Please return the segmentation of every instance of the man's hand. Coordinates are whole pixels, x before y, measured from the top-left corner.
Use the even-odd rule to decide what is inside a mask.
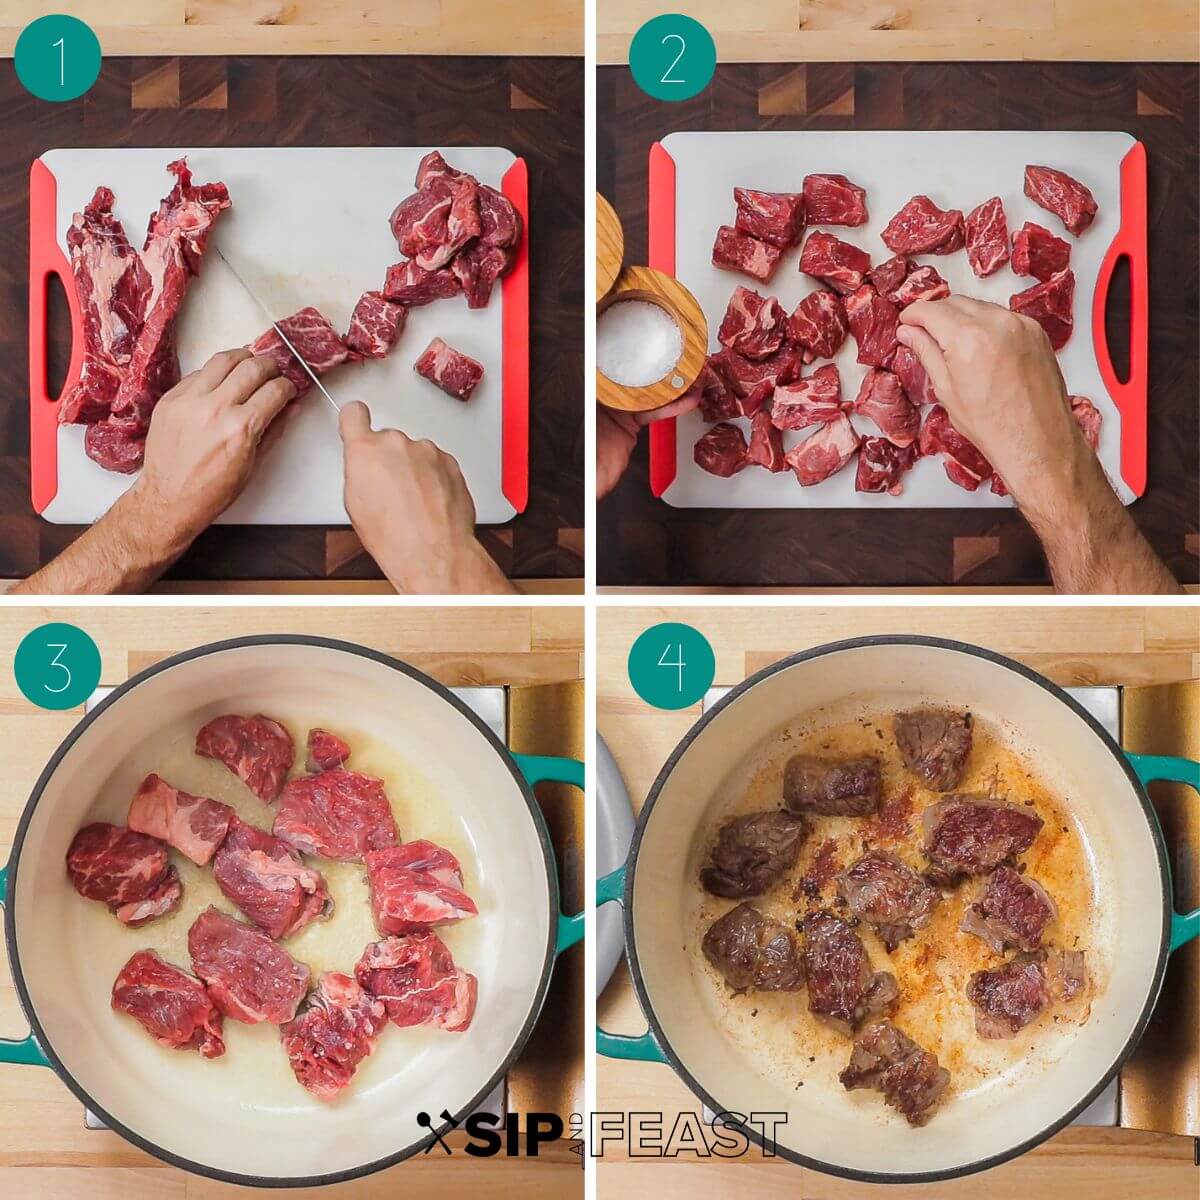
[[[416,594],[513,593],[515,589],[475,538],[475,508],[456,460],[428,440],[414,441],[399,430],[372,431],[367,406],[355,402],[343,406],[339,424],[344,446],[346,510],[363,545],[398,591]]]
[[[646,412],[632,413],[597,405],[596,433],[597,445],[597,472],[596,476],[597,498],[602,499],[615,487],[627,468],[641,430],[655,421],[682,415],[698,407],[698,398],[683,397],[659,409]]]
[[[1053,579],[1060,591],[1131,593],[1176,592],[1182,590],[1134,525],[1072,416],[1062,375],[1046,334],[1035,321],[998,306],[958,295],[940,301],[918,301],[902,310],[897,338],[917,355],[953,425],[988,459],[1043,544]]]
[[[152,513],[155,524],[186,546],[236,500],[250,479],[264,434],[296,392],[271,356],[254,356],[246,349],[220,352],[164,395],[155,408],[147,437],[144,467],[129,494],[131,501]]]

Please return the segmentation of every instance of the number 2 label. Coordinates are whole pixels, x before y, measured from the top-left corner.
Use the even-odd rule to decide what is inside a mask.
[[[678,78],[672,78],[671,73],[679,63],[686,52],[686,41],[679,33],[671,33],[662,39],[662,44],[666,46],[673,41],[679,42],[679,50],[675,58],[667,68],[660,80],[664,84],[685,84],[686,80]]]

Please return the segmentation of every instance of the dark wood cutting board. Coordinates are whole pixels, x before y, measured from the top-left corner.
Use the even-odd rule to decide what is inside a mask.
[[[65,146],[499,145],[528,159],[531,220],[531,310],[530,495],[527,511],[504,526],[481,531],[483,544],[513,578],[582,576],[583,480],[583,216],[583,65],[580,59],[400,57],[109,58],[92,90],[79,101],[60,105],[37,102],[20,86],[9,62],[0,73],[0,215],[0,577],[26,577],[79,535],[79,528],[52,525],[35,516],[29,499],[27,354],[28,174],[30,162],[47,149]],[[223,526],[205,532],[167,578],[202,581],[379,579],[379,571],[347,528]],[[60,340],[50,350],[51,381],[62,380],[68,354],[65,302],[56,287]],[[126,213],[127,226],[140,237],[144,217]]]
[[[675,130],[1059,129],[1128,131],[1146,144],[1149,159],[1151,312],[1148,489],[1129,511],[1180,581],[1196,584],[1200,567],[1200,420],[1196,345],[1198,234],[1197,191],[1197,66],[1193,65],[982,63],[924,64],[722,64],[708,90],[689,102],[661,104],[642,93],[624,67],[600,69],[597,96],[598,188],[614,205],[624,225],[627,264],[646,262],[647,157],[650,144]],[[767,510],[677,509],[655,500],[649,491],[645,437],[615,493],[598,505],[598,583],[611,586],[822,587],[1034,586],[1049,582],[1040,546],[1017,513],[1005,510]],[[1118,369],[1123,372],[1128,289],[1119,274],[1107,320]]]

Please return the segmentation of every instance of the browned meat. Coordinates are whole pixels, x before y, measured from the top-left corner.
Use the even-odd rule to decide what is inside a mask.
[[[968,984],[967,995],[976,1010],[976,1032],[983,1039],[999,1039],[1013,1036],[1035,1019],[1051,1004],[1069,1001],[1081,992],[1088,982],[1083,952],[1051,950],[1020,954],[997,968],[973,973]]]
[[[981,937],[998,954],[1009,948],[1030,951],[1038,949],[1046,928],[1057,916],[1057,908],[1053,900],[1037,882],[1006,866],[1000,866],[988,879],[986,886],[977,900],[966,909],[960,925],[963,931]]]
[[[847,922],[827,911],[812,911],[805,917],[802,925],[806,940],[803,958],[804,972],[808,985],[810,1011],[849,1036],[866,1020],[887,1012],[899,997],[896,979],[888,972],[872,972],[870,960],[861,940]]]
[[[752,814],[730,820],[721,827],[707,864],[700,873],[701,882],[706,890],[717,895],[733,898],[761,895],[777,882],[782,875],[795,864],[800,850],[809,832],[808,824],[803,818],[780,810]]]
[[[931,865],[929,875],[933,882],[948,885],[967,875],[987,873],[1030,846],[1044,823],[1031,808],[992,800],[981,794],[950,795],[926,809],[922,817],[925,833],[924,848]]]
[[[742,903],[714,922],[703,938],[702,949],[709,962],[719,971],[730,986],[738,990],[795,991],[803,986],[804,974],[798,938],[794,930],[765,916],[749,903]]]
[[[889,951],[928,923],[941,898],[940,892],[895,855],[871,849],[838,877],[839,893],[855,916],[873,925]]]
[[[960,715],[932,708],[921,708],[914,711],[896,714],[893,720],[894,733],[906,766],[935,791],[950,791],[958,785],[972,745],[972,718],[969,713]]]
[[[801,754],[793,756],[785,766],[783,793],[784,804],[792,812],[847,816],[861,816],[875,813],[879,807],[881,796],[881,773],[879,760],[870,756],[836,760]]]
[[[863,1030],[855,1040],[849,1063],[839,1077],[845,1089],[873,1088],[882,1092],[886,1103],[903,1114],[910,1124],[917,1126],[924,1124],[950,1082],[949,1071],[939,1066],[935,1055],[923,1049],[889,1021],[880,1021]]]

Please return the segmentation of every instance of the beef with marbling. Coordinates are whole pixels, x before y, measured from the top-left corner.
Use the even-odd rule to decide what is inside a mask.
[[[906,766],[931,788],[938,791],[950,791],[959,784],[972,746],[972,716],[968,713],[962,714],[931,708],[921,708],[896,714],[892,722],[897,743]]]
[[[1039,948],[1047,926],[1057,917],[1057,906],[1049,894],[1034,880],[1006,866],[999,866],[989,877],[978,899],[965,910],[960,926],[963,931],[980,937],[998,954],[1009,948],[1032,952]]]
[[[817,910],[809,913],[801,923],[805,938],[803,962],[808,988],[810,1011],[849,1036],[866,1021],[889,1011],[898,999],[899,991],[892,973],[873,971],[869,956],[859,936],[845,920],[829,912]]]
[[[882,1092],[886,1103],[897,1110],[914,1126],[923,1125],[929,1118],[931,1111],[943,1095],[950,1082],[949,1072],[940,1066],[935,1055],[921,1047],[889,1021],[881,1021],[867,1027],[856,1037],[848,1065],[838,1076],[845,1089],[872,1088]]]
[[[804,970],[798,935],[793,929],[766,916],[749,903],[742,903],[714,922],[703,937],[702,948],[706,958],[721,974],[730,986],[737,990],[798,991],[804,985]]]
[[[988,873],[1030,847],[1043,825],[1042,819],[1029,807],[991,799],[984,795],[967,793],[948,796],[927,808],[923,813],[924,847],[930,866],[928,873],[934,883],[951,885],[964,876]]]
[[[777,882],[795,863],[810,829],[803,817],[782,811],[770,811],[750,814],[730,820],[721,827],[707,863],[700,873],[701,883],[708,892],[733,899],[761,895]]]
[[[974,973],[967,984],[967,995],[975,1009],[976,1032],[983,1039],[1011,1038],[1053,1004],[1068,1002],[1081,993],[1088,983],[1084,952],[1080,951],[1042,950],[1030,953],[1022,953],[998,967]]]
[[[871,756],[842,759],[829,759],[818,756],[799,754],[789,759],[785,767],[783,789],[784,804],[791,812],[846,816],[861,816],[875,813],[879,807],[882,789],[880,761]]]
[[[927,924],[941,900],[940,892],[899,858],[883,851],[870,850],[847,868],[838,878],[838,890],[853,915],[873,926],[889,951]]]

